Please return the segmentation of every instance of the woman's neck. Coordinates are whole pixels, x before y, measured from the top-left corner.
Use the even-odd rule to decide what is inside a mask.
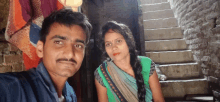
[[[126,56],[126,57],[120,60],[117,60],[113,61],[115,64],[117,66],[121,69],[125,71],[128,70],[132,69],[132,67],[130,63],[130,56]]]

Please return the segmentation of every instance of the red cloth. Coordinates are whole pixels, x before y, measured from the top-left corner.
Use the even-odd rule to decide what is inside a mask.
[[[30,35],[29,37],[30,31],[31,23],[33,23],[41,27],[42,22],[45,17],[46,17],[52,12],[63,8],[63,5],[57,0],[31,0],[31,3],[30,0],[10,0],[9,14],[8,19],[8,24],[7,24],[5,36],[8,41],[16,46],[22,51],[23,51],[23,56],[25,68],[27,70],[34,67],[37,67],[38,64],[40,59],[37,55],[36,52],[35,44],[32,43],[34,42],[30,40]],[[35,36],[40,36],[38,35],[37,35]]]

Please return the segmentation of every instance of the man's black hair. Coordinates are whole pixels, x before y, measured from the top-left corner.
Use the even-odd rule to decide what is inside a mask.
[[[63,9],[56,11],[52,13],[47,17],[45,18],[43,22],[41,31],[40,32],[40,39],[44,44],[46,41],[46,36],[49,34],[51,25],[55,23],[58,23],[62,25],[70,27],[74,25],[78,25],[78,26],[82,27],[82,30],[83,28],[85,35],[86,33],[86,43],[88,43],[90,35],[92,28],[91,24],[89,22],[87,17],[83,14],[79,12],[73,12],[72,10],[66,9]]]

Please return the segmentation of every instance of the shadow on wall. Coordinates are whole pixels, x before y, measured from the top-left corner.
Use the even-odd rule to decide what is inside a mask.
[[[4,35],[6,29],[4,28],[0,30],[0,41],[6,41]]]

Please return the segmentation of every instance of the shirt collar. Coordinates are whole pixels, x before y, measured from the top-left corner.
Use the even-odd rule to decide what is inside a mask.
[[[56,92],[55,88],[49,74],[42,61],[37,67],[36,70],[41,78],[42,81],[49,90],[54,93]]]
[[[52,81],[48,72],[43,63],[42,61],[37,67],[36,70],[40,77],[42,81],[42,82],[47,88],[50,92],[52,92],[55,97],[57,101],[59,100],[58,95],[56,91]],[[66,80],[64,87],[62,91],[63,96],[64,96],[66,101],[69,100],[76,99],[75,93],[74,91],[67,81]]]

